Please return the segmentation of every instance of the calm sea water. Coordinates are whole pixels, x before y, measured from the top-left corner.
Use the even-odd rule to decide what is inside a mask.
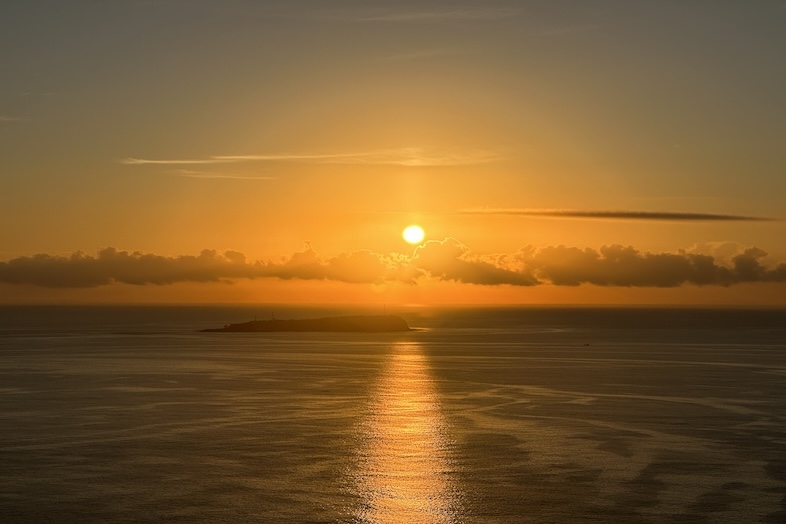
[[[198,329],[270,316],[298,318],[377,311],[262,307],[0,308],[0,522],[537,523],[786,522],[786,310],[569,309],[394,309],[419,330],[401,334],[199,333]]]

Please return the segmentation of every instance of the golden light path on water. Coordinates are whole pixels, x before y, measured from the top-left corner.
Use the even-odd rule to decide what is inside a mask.
[[[394,345],[374,391],[368,415],[361,427],[361,442],[359,452],[358,469],[355,473],[356,489],[362,501],[356,515],[357,522],[371,524],[403,524],[410,523],[433,524],[447,524],[456,522],[460,513],[458,491],[452,477],[456,474],[451,459],[453,445],[447,435],[447,424],[440,407],[439,396],[430,373],[428,361],[418,344],[403,342]]]

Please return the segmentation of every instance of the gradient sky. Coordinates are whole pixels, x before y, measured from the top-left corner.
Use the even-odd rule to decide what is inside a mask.
[[[169,302],[644,303],[786,304],[786,3],[779,1],[412,1],[81,1],[11,0],[0,6],[0,302]],[[415,249],[401,239],[402,228],[421,224],[430,243]]]

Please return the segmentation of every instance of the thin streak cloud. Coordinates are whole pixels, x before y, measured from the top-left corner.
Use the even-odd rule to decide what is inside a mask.
[[[261,176],[256,176],[240,175],[220,173],[214,173],[201,171],[183,170],[177,170],[173,171],[170,171],[169,174],[182,177],[202,179],[221,179],[244,180],[273,180],[277,177]]]
[[[462,52],[455,48],[434,48],[430,49],[422,49],[408,52],[404,52],[388,56],[384,59],[393,62],[403,62],[417,60],[423,60],[448,56],[455,55]]]
[[[516,8],[490,7],[483,8],[445,9],[444,10],[382,11],[378,10],[370,11],[366,14],[339,16],[338,18],[350,21],[365,22],[396,22],[400,23],[413,22],[469,21],[476,21],[504,19],[520,15],[521,9]]]
[[[458,212],[462,214],[493,215],[527,216],[540,217],[622,220],[680,221],[735,221],[739,222],[750,221],[774,221],[778,219],[740,215],[705,213],[677,212],[627,211],[593,210],[550,210],[503,208],[481,208],[462,210]]]
[[[121,165],[183,165],[222,164],[246,162],[284,162],[322,164],[366,165],[393,165],[411,167],[445,167],[488,163],[500,160],[501,156],[493,151],[431,151],[421,148],[401,148],[395,149],[345,153],[311,154],[263,154],[241,155],[217,155],[204,158],[186,159],[150,159],[131,157],[120,160]]]
[[[129,165],[185,165],[208,164],[215,164],[226,163],[229,161],[214,159],[146,159],[129,157],[119,161],[119,163]]]

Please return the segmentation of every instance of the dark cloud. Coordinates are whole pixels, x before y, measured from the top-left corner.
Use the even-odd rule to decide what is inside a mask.
[[[155,284],[161,285],[179,282],[205,282],[254,277],[258,265],[246,263],[243,254],[231,251],[221,255],[215,251],[205,250],[198,256],[167,257],[136,252],[132,253],[106,248],[93,257],[78,251],[69,257],[54,256],[45,254],[17,258],[0,264],[0,282],[14,284],[29,284],[47,287],[93,287],[117,282],[136,285]]]
[[[526,265],[536,272],[540,278],[556,285],[564,285],[573,286],[588,283],[603,286],[673,287],[686,283],[702,285],[713,284],[727,285],[743,279],[735,278],[730,268],[716,266],[712,256],[681,253],[642,253],[631,247],[614,245],[595,250],[561,246],[542,249],[525,261]]]
[[[211,282],[261,278],[324,280],[372,284],[394,281],[415,285],[422,278],[492,286],[500,285],[529,286],[548,284],[562,286],[594,285],[636,287],[674,287],[687,284],[727,286],[747,282],[786,282],[786,264],[766,265],[762,261],[768,254],[759,248],[734,249],[728,244],[721,245],[727,262],[721,262],[711,254],[695,252],[653,253],[640,251],[630,246],[612,245],[596,249],[559,246],[540,248],[528,246],[514,253],[491,255],[476,255],[467,246],[454,239],[430,241],[418,247],[412,256],[397,254],[381,254],[366,250],[343,253],[330,259],[322,257],[310,247],[285,258],[268,261],[248,261],[242,253],[205,250],[200,255],[169,257],[106,248],[93,256],[78,252],[68,257],[42,254],[0,262],[0,284],[24,284],[54,288],[86,288],[119,283],[135,285],[162,285],[180,282]]]
[[[274,277],[282,279],[321,280],[332,280],[350,283],[378,283],[394,280],[413,283],[417,275],[409,266],[409,259],[402,255],[383,255],[366,250],[343,253],[335,257],[327,259],[322,258],[310,246],[305,250],[294,254],[289,258],[257,265],[254,277]]]
[[[786,282],[786,263],[769,268],[762,265],[760,260],[768,254],[757,248],[749,248],[734,256],[731,265],[721,265],[710,255],[684,252],[672,253],[649,253],[639,251],[629,246],[611,245],[595,250],[561,246],[545,248],[524,256],[523,263],[543,281],[558,285],[574,286],[586,283],[603,286],[646,287],[673,287],[685,284],[726,286],[747,282]]]
[[[774,221],[775,219],[769,218],[738,215],[703,213],[673,212],[627,211],[597,210],[554,210],[520,209],[490,209],[460,210],[460,214],[511,215],[541,217],[564,218],[609,219],[630,220],[675,221]]]
[[[428,241],[416,250],[412,262],[412,266],[427,273],[431,276],[440,280],[448,280],[481,285],[493,285],[508,284],[520,286],[529,286],[539,284],[538,280],[526,271],[517,271],[473,255],[468,247],[453,239],[447,239],[443,241]]]

